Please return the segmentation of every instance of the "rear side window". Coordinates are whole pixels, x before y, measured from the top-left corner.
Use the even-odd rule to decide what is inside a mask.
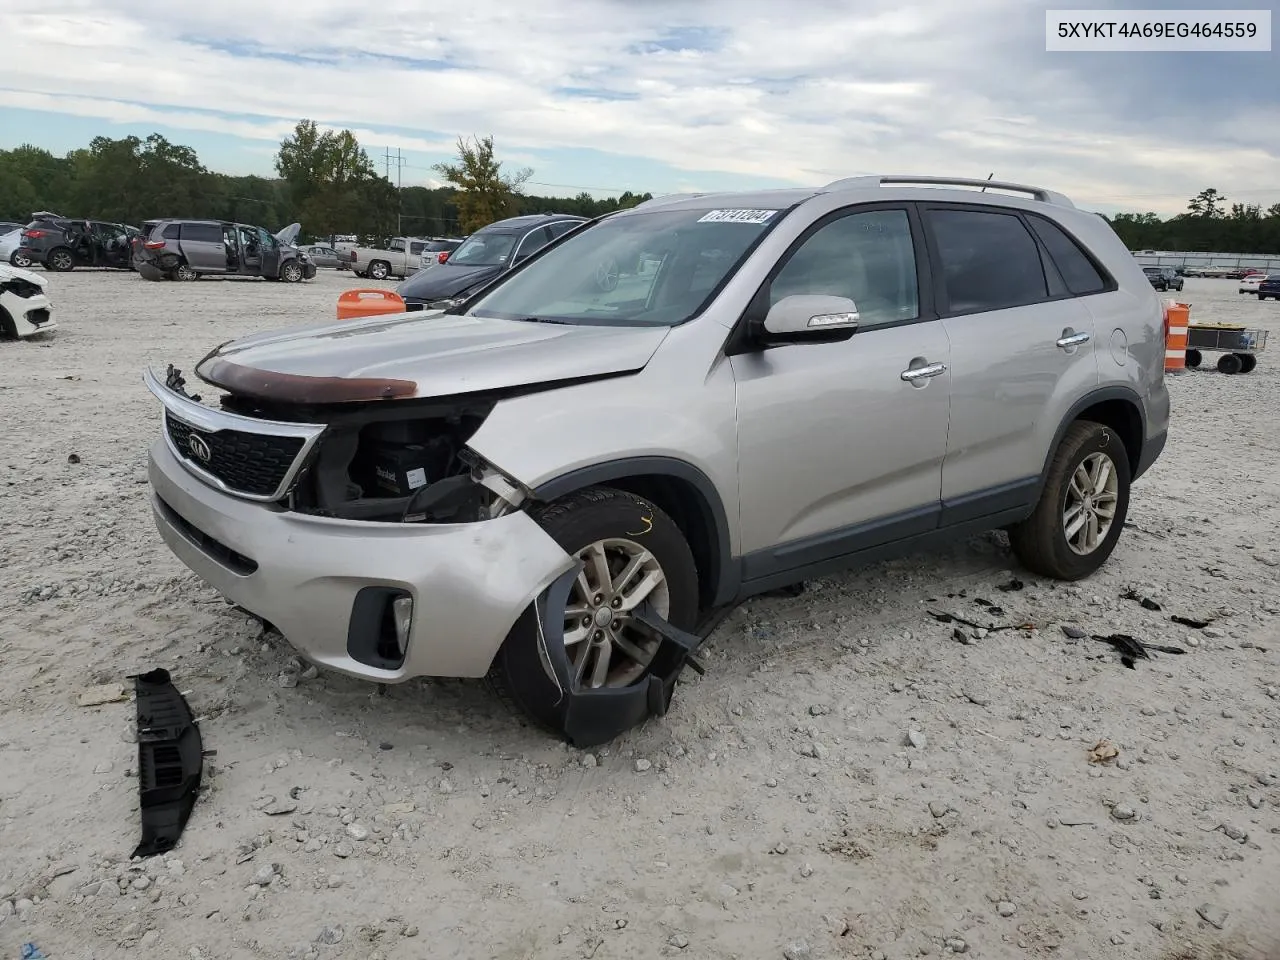
[[[1034,238],[1017,215],[980,211],[931,209],[926,214],[938,249],[949,312],[960,313],[1000,310],[1045,301],[1048,294],[1040,251]]]
[[[1028,219],[1033,229],[1045,247],[1071,293],[1078,296],[1103,292],[1107,285],[1101,274],[1077,243],[1053,222],[1039,216],[1029,215]]]
[[[223,239],[221,226],[209,224],[187,223],[182,226],[182,239],[188,241],[210,243],[222,243]]]
[[[176,223],[170,223],[163,228],[162,237],[165,239],[179,239],[180,231],[180,224]]]
[[[573,229],[579,225],[579,221],[562,221],[551,225],[549,228],[552,238],[556,239]]]
[[[427,245],[423,242],[412,242],[410,246],[410,255],[421,255]]]

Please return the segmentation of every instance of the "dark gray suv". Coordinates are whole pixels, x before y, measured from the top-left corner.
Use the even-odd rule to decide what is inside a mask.
[[[131,270],[131,242],[138,229],[122,223],[68,218],[46,213],[37,213],[22,232],[20,245],[10,257],[12,265],[23,267],[38,263],[51,272],[67,272],[79,267],[102,267]]]
[[[216,220],[161,220],[154,222],[135,252],[138,272],[148,280],[194,280],[204,275],[263,277],[292,283],[316,277],[316,263],[295,245],[301,224],[294,223],[273,235],[263,227]]]

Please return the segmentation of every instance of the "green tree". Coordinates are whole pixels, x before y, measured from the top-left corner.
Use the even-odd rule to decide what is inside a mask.
[[[1222,215],[1226,199],[1214,188],[1207,188],[1189,201],[1188,209],[1193,215],[1209,218],[1214,218]]]
[[[293,134],[282,141],[275,162],[276,169],[289,186],[295,216],[309,234],[321,236],[344,232],[379,231],[394,221],[397,204],[395,189],[386,178],[378,176],[368,156],[351,131],[320,130],[314,120],[304,119],[297,124]]]
[[[454,188],[454,201],[457,206],[460,229],[466,234],[495,221],[516,214],[524,183],[534,174],[528,167],[512,175],[504,174],[494,152],[494,140],[491,135],[483,138],[473,137],[470,143],[460,137],[457,143],[458,150],[457,163],[440,163],[433,166]]]

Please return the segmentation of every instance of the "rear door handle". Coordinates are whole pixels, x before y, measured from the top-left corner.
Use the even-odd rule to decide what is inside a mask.
[[[912,368],[904,371],[900,374],[900,378],[906,382],[912,382],[940,375],[945,372],[947,368],[945,364],[941,363],[934,363],[922,367]]]
[[[1064,335],[1056,341],[1056,345],[1060,348],[1068,348],[1082,344],[1092,339],[1088,332],[1078,332]]]

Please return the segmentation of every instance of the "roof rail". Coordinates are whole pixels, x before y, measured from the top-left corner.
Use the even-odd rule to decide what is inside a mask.
[[[888,184],[979,187],[1029,194],[1038,201],[1066,207],[1075,207],[1074,203],[1063,194],[1040,187],[1003,181],[963,178],[897,175],[876,176],[872,175],[839,179],[827,184],[823,189],[828,191],[875,187]]]
[[[660,206],[689,199],[713,195],[713,193],[704,191],[705,192],[677,193],[656,196],[642,202],[629,209],[638,209],[650,207]]]

